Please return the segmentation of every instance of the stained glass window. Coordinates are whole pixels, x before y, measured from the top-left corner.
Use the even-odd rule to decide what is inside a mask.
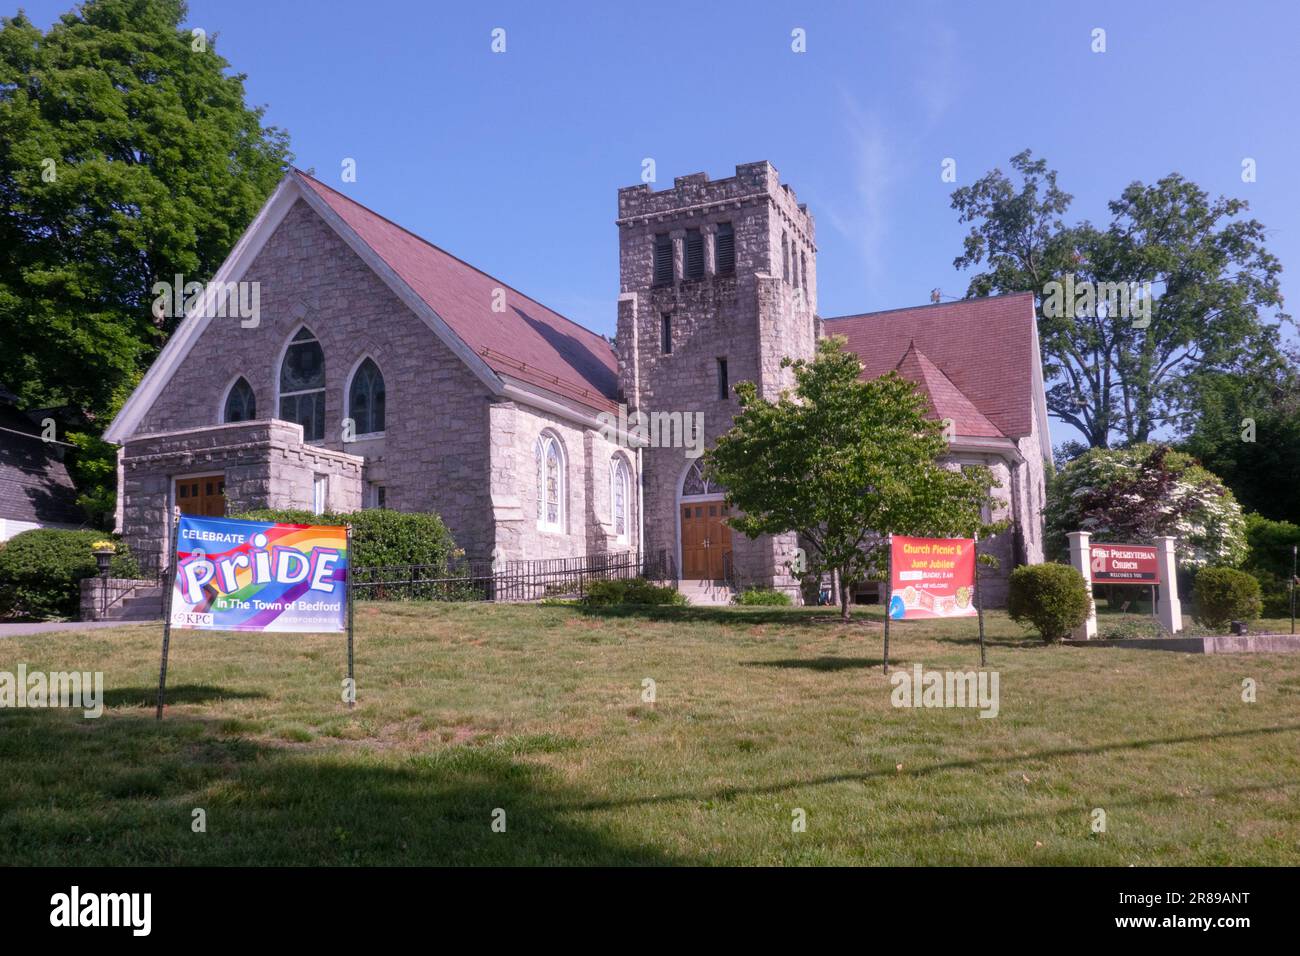
[[[350,416],[354,419],[356,434],[361,435],[379,433],[385,431],[385,386],[383,377],[377,366],[371,359],[366,358],[354,375],[350,389],[349,402]]]
[[[548,432],[542,434],[535,442],[534,448],[536,475],[537,518],[539,527],[554,530],[561,530],[563,522],[563,505],[565,496],[564,463],[563,453],[555,436]]]
[[[627,501],[629,496],[630,474],[626,460],[620,455],[611,460],[610,474],[611,486],[611,508],[615,533],[619,539],[626,540],[627,534]]]
[[[691,467],[684,480],[682,492],[682,497],[723,494],[725,489],[716,483],[708,480],[704,474],[701,464],[698,460]]]
[[[231,387],[224,406],[223,421],[229,423],[251,421],[256,418],[256,403],[254,393],[246,379],[240,377]]]
[[[308,329],[304,328],[295,335],[286,352],[280,369],[280,419],[303,425],[304,441],[318,441],[324,439],[325,395],[325,379],[323,353],[320,343]]]

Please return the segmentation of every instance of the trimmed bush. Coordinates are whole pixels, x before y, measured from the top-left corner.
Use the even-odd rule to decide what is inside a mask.
[[[445,570],[454,556],[455,546],[451,533],[436,513],[409,513],[383,509],[367,509],[345,514],[315,514],[306,510],[280,509],[264,509],[231,516],[247,520],[312,525],[352,525],[355,550],[353,565],[359,569],[400,565],[426,565]]]
[[[132,578],[139,576],[139,570],[124,544],[101,531],[37,529],[17,534],[0,549],[0,617],[19,617],[43,620],[78,617],[80,605],[80,580],[99,574],[92,546],[96,543],[111,539],[118,550],[110,565],[111,577]]]
[[[1246,622],[1257,619],[1261,613],[1261,599],[1259,582],[1246,572],[1224,567],[1204,568],[1197,574],[1194,585],[1195,620],[1202,625],[1218,630],[1223,630],[1234,620]]]
[[[1254,513],[1246,515],[1246,526],[1249,554],[1242,568],[1253,576],[1260,583],[1263,617],[1288,617],[1290,612],[1290,580],[1292,572],[1292,547],[1300,544],[1300,526],[1290,522],[1270,520]]]
[[[1033,626],[1047,643],[1060,641],[1069,635],[1072,629],[1084,623],[1089,613],[1091,599],[1085,582],[1079,571],[1071,566],[1055,563],[1016,567],[1010,576],[1009,585],[1008,610],[1012,620]]]
[[[649,605],[681,606],[687,603],[685,596],[670,586],[657,586],[642,578],[603,580],[591,582],[581,603],[587,606]]]
[[[748,587],[735,596],[734,603],[740,606],[789,606],[793,603],[787,593],[770,588]]]

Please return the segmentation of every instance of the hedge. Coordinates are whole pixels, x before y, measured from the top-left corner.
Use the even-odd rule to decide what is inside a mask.
[[[735,595],[734,603],[739,606],[789,606],[793,603],[786,593],[771,588],[749,587]]]
[[[263,509],[230,516],[242,520],[314,525],[352,525],[355,552],[351,565],[359,569],[401,565],[419,565],[445,569],[456,555],[456,548],[451,534],[437,513],[412,513],[381,509],[367,509],[345,514],[316,514],[306,510],[284,509]]]
[[[1195,620],[1204,626],[1218,630],[1224,629],[1233,621],[1247,622],[1257,619],[1261,612],[1260,586],[1256,579],[1245,572],[1225,567],[1204,568],[1197,574],[1194,585]]]
[[[1020,566],[1011,573],[1009,581],[1008,611],[1013,620],[1032,625],[1046,642],[1056,642],[1068,636],[1072,629],[1084,623],[1089,615],[1091,598],[1082,574],[1072,566],[1056,563]]]
[[[1289,583],[1292,572],[1292,547],[1300,544],[1300,526],[1290,522],[1270,520],[1254,513],[1246,515],[1246,531],[1249,548],[1248,556],[1242,568],[1259,582],[1262,602],[1262,615],[1270,617],[1288,617],[1290,612],[1290,594]]]
[[[671,586],[659,587],[642,578],[599,580],[589,584],[581,603],[588,606],[647,605],[683,605],[687,603],[685,596]]]
[[[42,620],[77,618],[80,608],[80,580],[99,574],[97,562],[92,550],[93,543],[108,540],[115,542],[117,553],[110,565],[110,575],[119,578],[135,578],[139,576],[139,568],[124,544],[114,536],[101,531],[37,529],[18,534],[0,548],[0,617],[18,617]]]

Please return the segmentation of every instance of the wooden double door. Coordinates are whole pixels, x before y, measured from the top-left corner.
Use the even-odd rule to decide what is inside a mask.
[[[205,476],[177,479],[175,483],[175,502],[180,508],[182,514],[212,517],[225,516],[224,475],[209,475]]]
[[[689,580],[719,580],[725,578],[730,569],[732,546],[732,532],[725,519],[730,515],[730,509],[723,501],[716,500],[703,502],[682,502],[679,506],[681,517],[682,578]]]

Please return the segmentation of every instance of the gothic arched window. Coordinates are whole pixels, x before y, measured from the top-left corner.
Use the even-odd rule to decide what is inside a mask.
[[[318,441],[324,438],[325,416],[325,377],[323,351],[319,342],[310,330],[303,328],[292,339],[286,351],[281,365],[279,384],[279,418],[302,425],[305,441]]]
[[[631,489],[630,472],[626,459],[621,455],[617,455],[610,461],[610,479],[611,513],[615,534],[620,541],[626,541],[628,536],[628,503]]]
[[[709,480],[705,477],[701,463],[697,460],[690,468],[685,477],[682,490],[682,497],[686,497],[724,494],[725,490],[722,486]]]
[[[553,433],[543,432],[536,440],[534,446],[536,481],[537,524],[540,529],[557,531],[563,529],[565,493],[566,495],[564,457],[558,438]]]
[[[230,423],[255,420],[256,416],[256,401],[254,393],[246,379],[241,376],[233,383],[228,392],[223,409],[223,422]]]
[[[385,430],[385,386],[383,377],[373,360],[366,358],[354,374],[349,391],[349,415],[353,419],[357,435],[380,433]]]

